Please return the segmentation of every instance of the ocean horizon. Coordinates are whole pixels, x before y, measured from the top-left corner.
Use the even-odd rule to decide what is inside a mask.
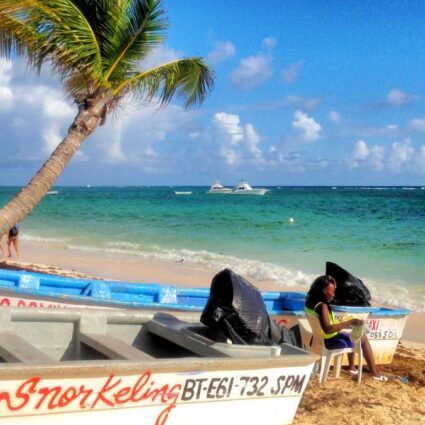
[[[57,186],[51,189],[59,192],[54,196],[46,196],[33,212],[21,224],[22,250],[26,240],[60,247],[107,254],[120,254],[169,261],[185,260],[198,266],[215,269],[229,267],[247,278],[272,281],[279,285],[308,288],[314,278],[325,272],[325,261],[335,262],[361,279],[371,291],[373,301],[391,306],[408,308],[418,312],[425,312],[425,186],[275,186],[264,186],[271,190],[263,196],[243,196],[206,193],[209,186]],[[4,205],[20,188],[2,186],[0,190],[0,206]],[[193,192],[185,195],[176,195],[174,191]]]

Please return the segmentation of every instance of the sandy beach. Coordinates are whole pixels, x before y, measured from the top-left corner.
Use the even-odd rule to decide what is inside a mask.
[[[303,397],[294,421],[294,425],[325,424],[424,424],[425,417],[425,314],[413,314],[409,317],[401,342],[391,365],[382,366],[381,370],[390,378],[388,383],[375,382],[366,371],[363,383],[359,386],[345,373],[337,380],[330,374],[325,386],[319,386],[317,377],[311,380]],[[138,282],[150,282],[197,287],[209,287],[212,278],[219,270],[200,268],[191,262],[189,258],[183,258],[179,261],[162,262],[136,257],[102,255],[57,247],[53,248],[39,244],[24,242],[22,256],[18,262],[14,258],[1,261],[0,267],[20,267],[43,272],[73,276],[90,276],[98,278]],[[286,290],[270,282],[250,280],[261,290]]]

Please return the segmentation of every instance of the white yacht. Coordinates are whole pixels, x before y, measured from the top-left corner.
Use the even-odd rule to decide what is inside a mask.
[[[240,181],[234,188],[231,192],[231,194],[253,195],[263,195],[270,190],[263,188],[253,188],[245,181]]]
[[[220,182],[219,180],[215,181],[207,192],[208,193],[217,193],[228,194],[232,192],[232,190],[233,189],[224,187]]]

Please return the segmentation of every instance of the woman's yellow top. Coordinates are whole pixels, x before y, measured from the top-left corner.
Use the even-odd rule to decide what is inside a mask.
[[[328,315],[330,324],[333,325],[339,323],[339,321],[335,318],[333,313],[331,309],[328,309]],[[315,311],[320,304],[322,304],[322,302],[320,302],[315,305],[314,310],[312,310],[306,307],[305,310],[309,313],[318,318],[319,318],[319,314]],[[329,339],[334,337],[339,333],[337,332],[327,334],[322,330],[322,335],[324,339]]]

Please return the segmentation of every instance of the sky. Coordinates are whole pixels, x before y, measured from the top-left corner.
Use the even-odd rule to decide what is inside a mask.
[[[200,108],[185,110],[177,100],[161,110],[155,105],[132,104],[129,100],[85,141],[58,181],[57,185],[209,185],[216,179],[229,186],[244,178],[254,185],[425,185],[425,4],[419,0],[376,0],[372,1],[338,0],[163,0],[169,25],[165,41],[141,66],[148,67],[180,57],[203,56],[215,72],[215,87]],[[20,186],[27,183],[65,135],[77,112],[76,106],[64,95],[58,78],[46,68],[39,77],[27,70],[25,62],[16,58],[10,60],[0,59],[0,185]]]

